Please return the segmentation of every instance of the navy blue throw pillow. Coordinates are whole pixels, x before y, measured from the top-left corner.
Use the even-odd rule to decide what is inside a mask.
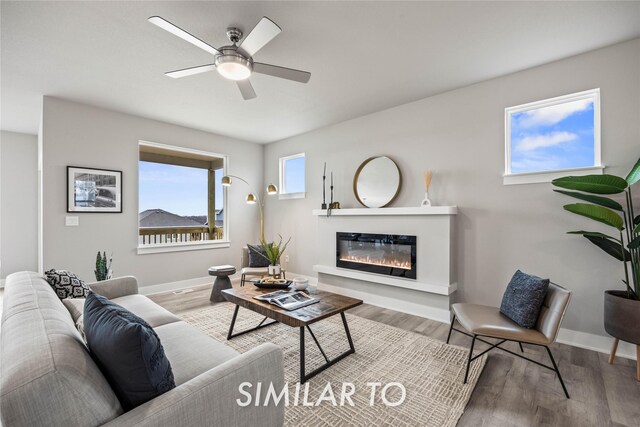
[[[150,400],[175,387],[175,382],[170,362],[166,357],[159,338],[155,332],[144,320],[117,304],[91,291],[86,299],[84,309],[84,329],[86,340],[92,356],[100,368],[125,410],[129,410]]]
[[[500,312],[521,326],[530,329],[535,327],[540,311],[548,290],[549,283],[549,279],[543,279],[537,276],[529,275],[518,270],[511,279],[503,296]]]
[[[247,244],[248,250],[248,266],[254,268],[259,268],[268,267],[270,264],[270,262],[266,256],[266,251],[262,245],[253,245]]]

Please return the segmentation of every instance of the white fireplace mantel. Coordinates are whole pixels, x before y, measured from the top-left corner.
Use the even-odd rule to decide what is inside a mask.
[[[333,209],[327,217],[327,210],[313,210],[312,215],[316,217],[317,244],[313,259],[320,289],[362,299],[368,303],[444,322],[450,321],[449,307],[454,293],[458,288],[455,261],[455,221],[458,209],[456,205],[427,207],[355,208]],[[407,235],[416,237],[417,266],[415,279],[400,278],[337,267],[336,262],[337,232]]]
[[[322,265],[313,265],[314,272],[347,278],[356,279],[362,281],[375,283],[392,286],[400,287],[414,290],[442,295],[450,295],[457,290],[457,283],[448,284],[442,284],[419,282],[414,280],[363,272],[341,268]]]
[[[380,208],[358,208],[336,209],[331,210],[330,216],[359,216],[404,215],[457,215],[457,206],[433,206],[431,207],[402,207]],[[327,210],[317,209],[312,211],[313,216],[327,216]]]

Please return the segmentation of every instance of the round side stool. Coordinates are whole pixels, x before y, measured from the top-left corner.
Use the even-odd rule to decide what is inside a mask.
[[[221,291],[225,289],[232,289],[231,281],[228,276],[235,274],[236,270],[234,266],[228,265],[222,265],[220,266],[213,266],[208,269],[208,274],[216,277],[212,289],[210,297],[210,302],[222,302],[227,301],[222,294]]]

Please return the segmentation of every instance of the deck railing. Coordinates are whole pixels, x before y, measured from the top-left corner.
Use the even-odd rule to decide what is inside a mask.
[[[187,227],[139,227],[139,244],[145,245],[175,243],[195,241],[220,240],[223,238],[223,227],[214,227],[213,235],[210,235],[208,226],[189,226]]]

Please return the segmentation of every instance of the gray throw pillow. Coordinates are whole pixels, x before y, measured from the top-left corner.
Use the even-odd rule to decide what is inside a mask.
[[[254,268],[258,268],[269,267],[270,263],[267,257],[266,259],[266,251],[262,245],[253,245],[247,244],[248,250],[248,266]]]
[[[539,277],[527,274],[517,270],[506,289],[501,303],[500,312],[521,326],[530,329],[535,327],[540,311],[548,290],[549,283],[549,279],[543,279]]]

